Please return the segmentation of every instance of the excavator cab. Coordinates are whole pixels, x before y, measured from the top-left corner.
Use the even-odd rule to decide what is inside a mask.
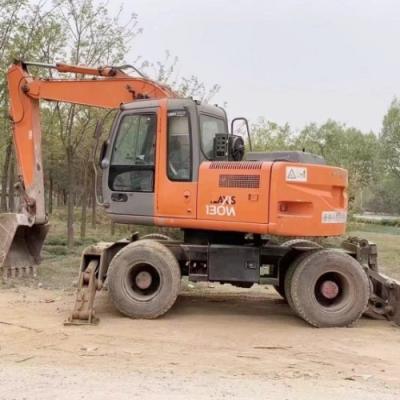
[[[222,157],[217,154],[218,138],[223,137],[224,144],[229,136],[226,115],[223,109],[217,106],[203,105],[191,99],[166,99],[164,100],[145,100],[123,105],[120,112],[116,117],[105,149],[101,156],[100,165],[103,170],[102,185],[104,205],[108,214],[116,223],[134,223],[155,225],[156,219],[169,218],[196,218],[196,208],[197,184],[200,164],[204,161],[212,161],[220,158],[227,159],[229,150],[224,150]]]

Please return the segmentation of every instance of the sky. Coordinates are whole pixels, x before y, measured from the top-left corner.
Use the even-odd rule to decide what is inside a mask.
[[[212,103],[226,104],[229,117],[244,116],[254,123],[259,116],[281,124],[287,123],[297,131],[310,122],[322,123],[331,118],[367,132],[371,130],[378,133],[381,127],[383,117],[394,97],[400,95],[400,0],[185,0],[124,0],[125,13],[136,12],[143,33],[135,41],[127,60],[133,60],[139,55],[148,60],[164,60],[166,50],[179,57],[179,75],[185,76],[195,75],[209,86],[215,83],[221,85],[221,91],[213,98]]]

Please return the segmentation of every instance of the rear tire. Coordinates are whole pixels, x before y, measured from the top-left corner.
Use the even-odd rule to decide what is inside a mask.
[[[290,296],[293,308],[300,317],[315,327],[338,327],[349,326],[359,319],[367,307],[370,294],[370,287],[367,275],[360,264],[349,255],[333,250],[320,250],[307,255],[301,259],[294,269],[290,281]]]
[[[291,239],[281,244],[282,247],[289,247],[291,248],[296,246],[310,248],[315,248],[317,249],[322,247],[319,244],[310,240],[304,239]],[[272,285],[277,292],[284,300],[288,301],[287,296],[286,283],[286,276],[289,270],[290,266],[283,270],[283,275],[280,279],[279,285]],[[294,258],[292,256],[290,259]]]
[[[281,246],[286,247],[297,247],[295,246],[302,247],[321,248],[323,247],[319,244],[313,241],[306,239],[302,239],[298,238],[300,239],[293,239],[286,241],[285,242],[281,244]]]
[[[151,239],[134,242],[121,249],[111,261],[108,273],[108,283],[111,299],[117,309],[123,314],[132,318],[154,319],[167,312],[175,302],[180,290],[181,274],[180,267],[173,253],[161,243]]]
[[[172,239],[168,236],[163,234],[157,233],[151,233],[140,237],[140,240],[146,240],[148,239],[160,241],[172,241]]]
[[[298,265],[307,257],[310,255],[310,252],[305,252],[305,253],[298,255],[298,257],[293,260],[286,272],[284,280],[284,284],[285,298],[288,304],[295,313],[297,316],[297,312],[294,306],[291,294],[291,288],[293,275],[296,270]]]
[[[275,290],[283,299],[287,301],[286,294],[284,288],[280,285],[273,285],[273,286]]]

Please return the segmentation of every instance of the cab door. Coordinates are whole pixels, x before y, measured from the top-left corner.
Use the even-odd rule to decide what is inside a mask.
[[[169,99],[160,107],[165,116],[161,120],[162,125],[160,137],[158,143],[157,172],[157,183],[156,217],[167,218],[162,221],[158,220],[159,224],[176,225],[181,218],[196,218],[197,186],[197,174],[198,156],[193,151],[197,137],[197,131],[193,132],[196,120],[195,110],[186,104],[187,100],[181,100]]]
[[[160,125],[159,107],[150,107],[146,108],[135,108],[121,112],[114,125],[113,132],[106,157],[101,163],[108,168],[103,175],[103,193],[104,201],[108,206],[107,211],[116,222],[129,223],[151,223],[154,215],[155,166],[156,154],[157,132]]]

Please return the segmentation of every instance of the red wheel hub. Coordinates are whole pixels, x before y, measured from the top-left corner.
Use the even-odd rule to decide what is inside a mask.
[[[339,293],[339,287],[337,283],[333,281],[329,280],[325,280],[322,284],[320,288],[320,291],[323,296],[328,299],[333,299],[337,297]]]
[[[142,271],[138,273],[135,279],[136,283],[136,284],[140,289],[144,290],[149,288],[152,282],[152,277],[150,273],[146,271]]]

